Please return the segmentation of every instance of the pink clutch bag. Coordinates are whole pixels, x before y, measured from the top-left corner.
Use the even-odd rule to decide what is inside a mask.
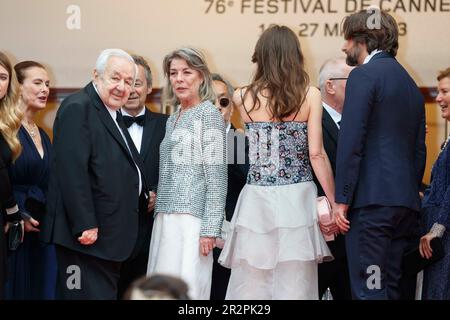
[[[317,209],[318,217],[320,224],[324,226],[329,226],[330,228],[334,225],[335,221],[334,223],[331,207],[331,206],[328,200],[325,196],[322,196],[317,198]],[[334,234],[330,235],[327,235],[323,234],[325,241],[333,241],[335,238]]]

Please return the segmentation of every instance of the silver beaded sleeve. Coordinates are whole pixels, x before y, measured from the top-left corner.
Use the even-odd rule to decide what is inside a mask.
[[[443,236],[446,229],[445,226],[437,223],[434,223],[431,229],[430,228],[430,233],[436,236],[437,237],[441,238]]]

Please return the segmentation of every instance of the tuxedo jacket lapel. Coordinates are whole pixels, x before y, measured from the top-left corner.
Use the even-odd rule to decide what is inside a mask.
[[[336,124],[324,107],[322,116],[323,130],[327,131],[327,132],[334,142],[336,145],[337,143],[339,130]]]

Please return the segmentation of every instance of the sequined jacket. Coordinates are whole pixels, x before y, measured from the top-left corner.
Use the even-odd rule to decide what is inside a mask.
[[[160,146],[160,158],[159,181],[155,214],[162,213],[174,214],[179,213],[188,213],[201,219],[200,236],[211,237],[216,237],[220,236],[224,214],[227,190],[226,140],[225,127],[223,119],[220,113],[211,102],[205,101],[185,111],[180,116],[180,110],[170,116],[167,122],[165,136]]]

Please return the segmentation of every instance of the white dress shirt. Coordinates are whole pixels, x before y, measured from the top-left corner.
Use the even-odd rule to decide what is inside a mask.
[[[377,53],[382,52],[382,50],[381,50],[376,49],[372,51],[365,59],[363,63],[364,64],[368,63]]]
[[[338,128],[339,129],[340,129],[340,125],[339,124],[342,118],[342,115],[330,106],[324,102],[322,102],[323,106],[328,113],[331,117],[332,119],[335,123]]]
[[[138,123],[133,123],[128,129],[128,131],[139,153],[141,148],[143,132],[143,127],[137,124]],[[134,117],[128,113],[122,108],[122,115],[129,116]],[[145,106],[141,111],[137,116],[140,116],[145,114]]]

